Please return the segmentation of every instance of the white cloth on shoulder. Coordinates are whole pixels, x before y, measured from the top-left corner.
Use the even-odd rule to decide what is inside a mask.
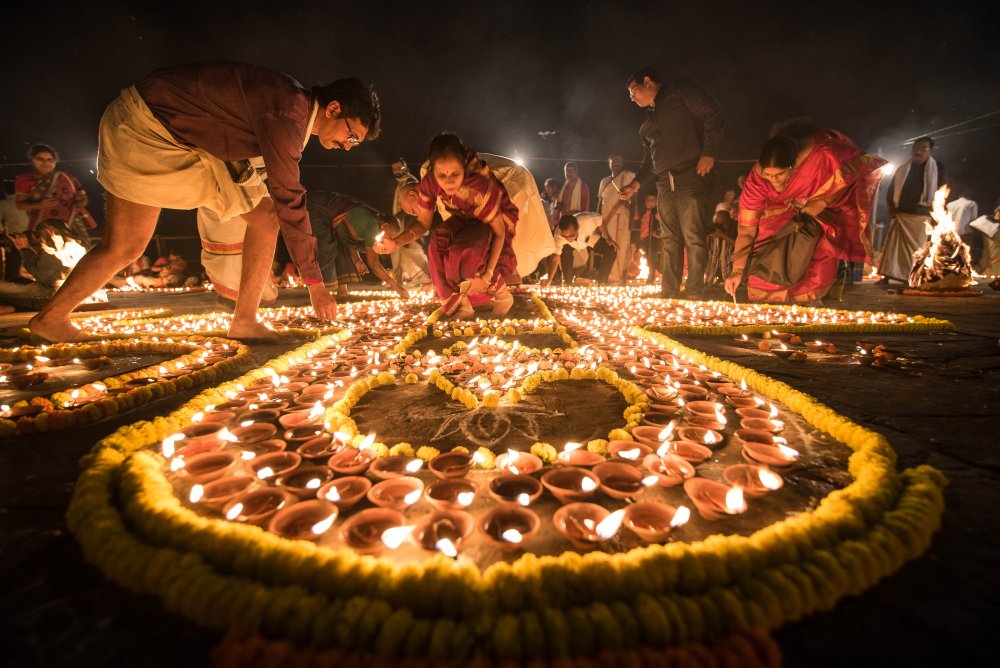
[[[933,197],[938,188],[938,169],[936,160],[931,157],[927,161],[924,173],[924,187],[919,202],[920,206],[929,207],[933,206]],[[894,172],[892,181],[894,206],[898,207],[904,183],[912,165],[912,160],[907,160]]]

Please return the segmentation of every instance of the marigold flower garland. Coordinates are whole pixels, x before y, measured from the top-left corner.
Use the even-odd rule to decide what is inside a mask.
[[[94,422],[161,397],[213,381],[229,371],[242,365],[249,355],[249,349],[238,341],[208,337],[193,336],[183,341],[149,339],[117,340],[74,343],[63,343],[40,347],[24,346],[8,350],[0,349],[0,362],[33,360],[41,354],[49,357],[82,358],[128,354],[162,353],[180,355],[173,359],[138,370],[107,377],[87,386],[97,386],[102,394],[107,390],[122,390],[77,406],[70,390],[16,402],[13,406],[39,405],[44,410],[33,415],[23,415],[16,419],[0,418],[0,438],[39,432],[53,431]],[[202,359],[212,351],[212,345],[233,353],[218,361],[203,366]],[[143,378],[157,378],[156,382],[126,390],[127,382]],[[194,365],[202,365],[174,378],[159,378],[164,373],[177,372]]]
[[[793,388],[745,368],[703,354],[665,338],[655,340],[784,404],[855,451],[848,463],[854,482],[822,499],[814,511],[786,519],[748,536],[713,536],[701,542],[652,545],[616,555],[567,553],[557,557],[523,556],[512,563],[499,563],[481,572],[471,564],[435,557],[420,565],[398,565],[390,561],[280,538],[257,528],[204,518],[185,508],[162,473],[162,458],[141,448],[157,443],[207,403],[217,402],[235,382],[207,391],[168,417],[127,426],[103,440],[88,457],[67,516],[87,558],[123,586],[161,596],[169,608],[209,626],[251,628],[298,643],[453,661],[482,656],[514,660],[595,654],[599,651],[710,642],[751,627],[772,629],[816,611],[832,608],[841,597],[862,591],[925,550],[941,519],[945,479],[926,465],[896,473],[892,449],[881,435],[857,425]],[[268,364],[278,372],[307,352],[301,348]],[[378,375],[364,380],[369,388],[394,380]],[[432,457],[434,448],[416,448],[417,456]],[[663,336],[639,329],[638,336]]]

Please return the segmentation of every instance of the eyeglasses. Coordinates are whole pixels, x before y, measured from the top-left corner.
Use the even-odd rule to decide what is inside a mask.
[[[361,143],[357,135],[353,130],[350,123],[349,119],[345,116],[343,117],[349,133],[344,141],[352,146],[357,146]]]

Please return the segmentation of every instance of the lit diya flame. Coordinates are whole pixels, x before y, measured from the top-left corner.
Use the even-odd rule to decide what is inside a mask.
[[[505,468],[512,473],[516,474],[520,473],[515,464],[520,457],[520,453],[517,451],[512,449],[508,449],[507,454],[507,458],[505,462]]]
[[[322,485],[322,481],[317,478],[312,478],[306,483],[305,488],[308,489],[318,489]]]
[[[242,512],[244,507],[242,503],[235,503],[226,514],[226,518],[231,521],[235,520],[240,516]]]
[[[330,501],[335,503],[341,501],[341,496],[338,491],[335,485],[332,485],[325,495],[325,498]]]
[[[216,435],[220,440],[228,442],[235,443],[240,440],[231,432],[227,428],[223,427]]]
[[[412,505],[417,502],[420,498],[423,490],[414,490],[408,493],[403,497],[403,501],[407,506]]]
[[[658,435],[658,439],[661,443],[667,441],[670,437],[677,425],[678,424],[678,420],[671,420],[665,427]]]
[[[619,450],[617,454],[621,458],[629,460],[637,460],[641,454],[641,450],[638,448],[632,448],[634,449],[623,450]]]
[[[467,506],[471,505],[474,500],[475,496],[474,492],[470,491],[466,491],[464,492],[460,492],[457,496],[457,502],[463,506]]]
[[[311,527],[311,531],[316,535],[321,535],[330,529],[336,518],[336,513],[334,513],[327,517],[327,518],[316,523]]]
[[[404,467],[406,471],[410,473],[414,473],[418,471],[422,468],[423,464],[423,460],[415,459],[407,463]]]
[[[192,487],[189,495],[189,499],[191,503],[197,503],[203,498],[204,494],[204,488],[202,484],[197,484]]]
[[[778,415],[778,411],[776,407],[771,403],[772,404],[768,404],[769,408],[769,418],[772,419],[776,418]]]
[[[618,531],[622,522],[625,512],[623,508],[610,514],[595,526],[594,532],[600,540],[607,540],[614,536]]]
[[[451,540],[447,538],[443,538],[438,540],[435,546],[436,549],[449,558],[456,558],[458,554],[457,548]]]
[[[274,474],[274,470],[270,467],[264,467],[257,472],[257,474],[259,479],[264,479],[272,477]]]
[[[171,460],[170,468],[171,472],[175,472],[185,467],[185,463],[183,459],[179,457],[176,457]]]
[[[682,505],[677,508],[673,518],[670,523],[670,527],[678,527],[684,525],[689,521],[691,514],[690,509]]]
[[[161,452],[165,458],[172,458],[176,450],[175,446],[176,442],[185,438],[185,434],[179,433],[164,438],[162,442]],[[7,407],[4,407],[6,413]]]
[[[362,440],[358,447],[358,451],[359,450],[371,449],[375,441],[376,437],[374,433],[370,433]]]
[[[523,536],[521,532],[516,529],[508,529],[501,533],[501,537],[503,540],[511,543],[518,544],[523,541]]]
[[[725,501],[725,511],[730,514],[738,514],[744,512],[747,508],[744,498],[743,489],[737,486],[733,486],[726,494]]]
[[[781,443],[774,443],[784,458],[790,461],[796,460],[800,455],[800,453],[794,449],[787,446]]]
[[[197,423],[201,422],[204,418],[204,413],[200,411],[191,416],[191,422],[193,423]]]
[[[717,443],[719,440],[715,433],[711,431],[707,431],[702,441],[707,445],[711,445]]]
[[[598,485],[594,480],[589,477],[583,477],[580,482],[581,490],[584,492],[591,492],[597,489]]]
[[[765,468],[762,467],[758,469],[758,476],[762,485],[769,490],[773,491],[778,489],[783,485],[781,478],[777,475]]]
[[[400,526],[391,528],[384,531],[381,535],[381,540],[389,549],[397,549],[412,533],[414,528],[411,526]]]
[[[317,400],[314,404],[308,415],[308,419],[312,420],[316,419],[320,417],[325,413],[325,409],[321,402]]]
[[[659,476],[655,475],[651,475],[644,477],[641,481],[641,485],[648,487],[655,485],[659,480]]]
[[[529,494],[521,492],[523,493],[518,494],[516,498],[519,504],[525,507],[529,506],[531,500]]]

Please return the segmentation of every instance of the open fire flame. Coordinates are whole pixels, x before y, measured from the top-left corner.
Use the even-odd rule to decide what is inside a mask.
[[[909,286],[913,288],[948,289],[963,289],[972,283],[972,264],[969,246],[963,243],[957,232],[957,227],[944,206],[950,190],[946,184],[936,191],[931,214],[936,223],[932,231],[930,240],[918,251],[914,254],[914,263],[908,279]]]

